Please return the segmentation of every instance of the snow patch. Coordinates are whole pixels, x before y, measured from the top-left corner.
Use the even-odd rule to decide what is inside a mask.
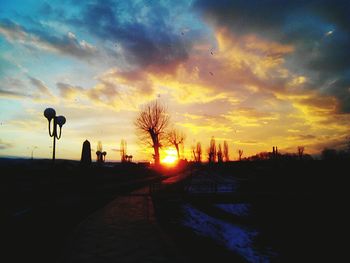
[[[239,216],[249,216],[250,206],[251,205],[242,203],[243,204],[220,204],[214,205],[217,207],[231,214]]]
[[[262,263],[266,263],[270,262],[268,257],[265,255],[263,255],[254,249],[252,244],[254,239],[258,233],[257,231],[249,230],[223,221],[212,217],[198,210],[189,204],[188,204],[183,206],[183,209],[185,213],[185,218],[183,222],[183,225],[192,229],[199,235],[210,237],[217,242],[227,247],[228,249],[237,253],[243,257],[249,262],[255,263],[256,262]]]

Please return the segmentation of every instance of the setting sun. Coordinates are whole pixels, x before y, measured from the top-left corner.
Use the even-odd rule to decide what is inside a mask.
[[[85,0],[0,0],[0,171],[0,194],[4,203],[1,215],[7,227],[0,234],[6,242],[5,254],[12,262],[39,261],[90,263],[102,260],[106,263],[156,261],[208,261],[217,258],[224,262],[342,262],[347,255],[341,238],[348,223],[345,209],[348,186],[343,170],[349,170],[350,150],[350,0],[311,0],[307,1],[279,0],[178,0]],[[60,221],[52,232],[53,221]]]
[[[161,163],[168,165],[174,165],[176,163],[177,159],[177,153],[175,149],[168,149],[164,151],[164,156],[165,156],[161,161]]]
[[[318,157],[324,148],[347,149],[347,139],[350,133],[350,60],[343,57],[347,54],[350,41],[346,8],[337,9],[336,1],[311,1],[305,5],[298,1],[284,1],[292,4],[266,6],[265,1],[210,1],[206,0],[178,1],[119,0],[105,1],[65,1],[65,6],[59,1],[36,0],[24,5],[18,0],[0,1],[0,153],[0,157],[48,158],[53,155],[52,139],[47,132],[47,119],[43,115],[44,109],[51,108],[66,118],[55,154],[58,159],[80,160],[83,141],[88,140],[94,149],[101,141],[107,162],[128,161],[173,164],[178,158],[178,154],[166,154],[167,147],[158,154],[160,145],[181,146],[181,158],[194,161],[193,147],[199,143],[203,146],[202,161],[208,160],[206,150],[212,137],[216,138],[217,147],[226,141],[231,149],[231,160],[238,160],[238,149],[243,150],[245,157],[272,150],[274,145],[284,153],[297,153],[297,146],[306,147],[307,153]],[[161,106],[161,114],[154,114],[163,121],[147,117],[142,111],[154,102]],[[171,129],[180,131],[170,144],[163,144]],[[121,140],[128,142],[123,158],[119,146]],[[163,138],[151,138],[149,127],[158,135]],[[339,10],[345,13],[336,18]],[[140,117],[137,128],[134,122]]]

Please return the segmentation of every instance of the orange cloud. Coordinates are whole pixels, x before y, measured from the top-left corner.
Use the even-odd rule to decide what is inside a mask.
[[[175,125],[186,133],[187,137],[185,151],[190,157],[191,153],[188,149],[196,142],[201,141],[204,152],[212,135],[220,144],[224,140],[229,141],[233,157],[238,148],[243,149],[246,156],[262,151],[270,151],[273,144],[284,150],[294,151],[298,145],[306,146],[306,153],[316,153],[329,142],[337,146],[350,131],[349,125],[350,117],[346,114],[338,114],[339,102],[337,98],[325,95],[311,88],[310,78],[305,72],[301,74],[294,72],[285,65],[285,57],[295,51],[293,46],[272,42],[254,35],[236,36],[223,29],[218,29],[214,35],[215,49],[209,43],[201,43],[194,46],[187,59],[167,67],[157,69],[153,66],[126,71],[119,68],[112,68],[95,78],[96,84],[89,87],[82,87],[65,83],[57,84],[66,112],[67,124],[64,136],[72,139],[68,142],[62,142],[60,147],[72,150],[70,144],[74,145],[79,159],[81,142],[87,138],[92,138],[93,142],[102,140],[108,151],[117,148],[122,137],[127,139],[129,148],[136,160],[151,159],[152,149],[141,146],[134,132],[133,121],[136,113],[141,105],[159,97],[167,104]],[[31,129],[18,122],[13,122],[11,129],[18,124],[22,130]],[[113,151],[114,159],[118,159],[117,153]],[[79,97],[79,103],[74,102]],[[13,131],[7,130],[8,134]]]
[[[326,96],[308,88],[309,80],[306,75],[300,75],[290,71],[285,65],[285,56],[294,52],[294,46],[268,41],[254,35],[242,36],[234,36],[224,29],[219,29],[216,33],[217,48],[211,54],[210,45],[202,44],[194,47],[193,53],[189,55],[188,59],[170,70],[163,70],[158,72],[152,69],[138,70],[131,72],[121,72],[117,70],[107,73],[100,79],[126,87],[118,89],[118,96],[126,96],[123,101],[132,96],[128,90],[137,95],[134,100],[140,103],[154,98],[156,94],[162,94],[172,102],[172,111],[180,113],[176,120],[176,125],[186,130],[189,139],[205,142],[209,140],[212,135],[234,142],[239,146],[245,147],[247,154],[253,154],[259,151],[268,151],[271,145],[279,145],[281,149],[291,149],[299,144],[308,145],[308,151],[315,153],[324,136],[337,137],[342,136],[350,130],[345,124],[333,121],[336,114],[338,102],[334,97]],[[197,114],[190,110],[198,111],[198,105],[204,105],[201,109],[202,114]],[[217,117],[212,119],[205,118],[207,113]],[[138,99],[138,94],[142,94],[142,99]],[[223,107],[224,100],[228,106]],[[332,125],[327,124],[327,119]],[[203,107],[208,104],[208,108]]]

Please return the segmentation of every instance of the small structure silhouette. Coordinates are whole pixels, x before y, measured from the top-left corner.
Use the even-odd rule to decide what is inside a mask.
[[[87,166],[91,165],[92,160],[91,159],[91,146],[89,141],[87,140],[85,140],[83,144],[82,151],[81,159],[81,163],[82,165]]]
[[[101,152],[102,151],[98,151],[96,152],[97,158],[97,163],[104,163],[105,161],[105,157],[107,153],[105,151]]]
[[[120,146],[121,162],[127,162],[127,156],[128,158],[127,151],[127,144],[126,140],[122,139],[121,142]]]
[[[100,164],[105,162],[105,157],[107,153],[104,151],[102,151],[102,145],[101,141],[99,141],[97,147],[96,156],[97,154],[97,163],[99,163]]]
[[[132,160],[133,156],[131,155],[125,155],[125,158],[126,162],[132,162]]]
[[[132,157],[132,155],[128,155],[127,152],[127,144],[126,140],[123,139],[121,140],[120,149],[115,149],[115,151],[119,151],[121,156],[121,162],[123,163],[128,162],[132,162],[133,155]]]

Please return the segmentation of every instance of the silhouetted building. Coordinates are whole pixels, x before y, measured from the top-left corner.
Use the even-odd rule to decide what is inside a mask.
[[[91,158],[91,146],[89,141],[87,140],[85,140],[83,144],[82,151],[81,160],[81,164],[86,166],[90,165],[92,161]]]

